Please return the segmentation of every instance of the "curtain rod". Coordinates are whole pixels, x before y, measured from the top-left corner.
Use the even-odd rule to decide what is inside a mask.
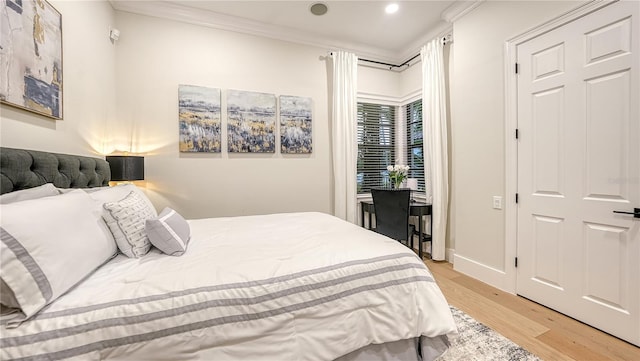
[[[388,69],[398,68],[402,67],[406,65],[410,65],[408,64],[415,59],[419,56],[420,56],[420,53],[419,53],[402,63],[398,65],[389,63],[372,60],[361,58],[357,59],[360,61],[383,65],[391,67]],[[442,38],[442,43],[443,45],[452,41],[451,39],[451,35],[449,34]],[[333,51],[329,54],[333,55]]]
[[[416,54],[416,55],[402,63],[402,64],[397,65],[373,60],[365,59],[358,59],[358,60],[366,62],[372,63],[389,66],[391,70],[391,68],[397,68],[402,67],[409,64],[412,60],[416,59],[421,54]]]

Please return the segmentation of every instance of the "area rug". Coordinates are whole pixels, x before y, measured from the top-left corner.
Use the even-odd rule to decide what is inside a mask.
[[[437,361],[458,361],[462,360],[469,361],[507,360],[512,361],[539,361],[540,359],[492,329],[474,319],[470,316],[454,307],[450,306],[455,321],[458,328],[459,336],[453,340],[450,349]]]

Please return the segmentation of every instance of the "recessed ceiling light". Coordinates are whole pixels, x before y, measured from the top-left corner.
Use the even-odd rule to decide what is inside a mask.
[[[312,14],[319,16],[323,15],[327,13],[328,9],[327,5],[323,3],[315,3],[311,5],[310,10]]]
[[[398,11],[399,7],[400,6],[396,3],[392,3],[388,5],[387,5],[385,9],[385,12],[388,14],[392,14]]]

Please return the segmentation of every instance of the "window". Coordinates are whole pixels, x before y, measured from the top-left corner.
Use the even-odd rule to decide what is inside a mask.
[[[385,186],[389,181],[386,166],[394,164],[395,158],[394,140],[395,138],[395,106],[367,103],[358,103],[358,132],[357,189],[358,193],[368,193],[372,188]]]
[[[423,140],[422,105],[422,100],[420,99],[406,105],[407,143],[407,164],[410,168],[408,175],[409,178],[418,178],[418,190],[425,190],[424,163]]]

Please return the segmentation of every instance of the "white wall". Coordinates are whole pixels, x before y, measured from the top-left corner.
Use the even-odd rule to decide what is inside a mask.
[[[400,74],[400,95],[405,96],[419,92],[421,97],[422,85],[422,64],[419,57],[410,66],[403,70]]]
[[[507,40],[579,6],[582,2],[538,1],[487,1],[454,23],[452,77],[451,81],[452,139],[453,192],[452,214],[455,219],[454,228],[455,236],[456,268],[504,289],[502,273],[505,269],[505,216],[503,210],[492,210],[492,196],[503,196],[505,202],[514,202],[514,195],[504,194],[505,186],[505,130],[504,47]]]
[[[1,109],[0,146],[85,155],[103,155],[118,151],[140,152],[146,156],[146,191],[158,209],[170,204],[189,218],[296,211],[332,212],[330,132],[330,62],[325,59],[328,50],[149,17],[114,11],[108,1],[51,1],[52,5],[63,14],[64,120],[57,121],[5,105]],[[313,153],[308,155],[254,154],[182,154],[178,152],[177,84],[188,84],[217,87],[224,90],[233,89],[266,92],[278,95],[299,95],[313,98]],[[397,74],[361,67],[359,88],[364,92],[398,96]],[[121,38],[114,44],[107,38],[110,25],[121,30]],[[223,134],[223,149],[227,145]]]
[[[377,67],[368,66],[366,62],[359,62],[358,71],[358,95],[366,97],[369,95],[373,95],[389,99],[397,99],[403,95],[401,87],[401,78],[400,73]]]
[[[108,2],[51,1],[63,16],[64,68],[64,121],[56,121],[2,105],[0,144],[4,146],[89,155],[117,150],[140,152],[146,155],[148,193],[158,208],[170,204],[189,218],[215,216],[315,210],[330,213],[332,196],[330,151],[329,64],[324,59],[328,50],[114,11]],[[504,213],[490,208],[492,195],[501,195],[509,202],[512,195],[504,195],[504,41],[577,6],[578,2],[508,2],[492,1],[484,3],[454,23],[454,55],[451,73],[452,201],[451,208],[458,265],[473,264],[489,270],[504,270]],[[306,156],[286,156],[279,154],[179,154],[178,149],[177,84],[188,84],[312,97],[314,102],[313,154]],[[421,67],[415,65],[400,74],[359,66],[359,92],[401,97],[416,89]],[[108,29],[114,22],[121,31],[120,40],[113,46],[108,39]]]
[[[107,123],[115,116],[115,49],[108,37],[109,28],[114,22],[114,12],[109,2],[75,1],[49,1],[62,14],[63,34],[63,120],[55,120],[3,104],[0,109],[0,145],[4,147],[12,147],[84,155],[96,155],[101,153]]]
[[[122,33],[117,45],[117,94],[118,114],[110,133],[110,149],[143,153],[146,157],[147,193],[158,209],[170,205],[188,218],[298,211],[316,211],[332,213],[332,192],[330,138],[330,61],[325,59],[328,49],[318,48],[117,11],[117,25]],[[311,97],[313,101],[313,154],[305,155],[261,154],[240,154],[226,152],[226,92],[232,89]],[[218,154],[185,154],[178,151],[178,121],[177,92],[179,83],[222,88],[223,152]],[[372,80],[376,73],[365,70],[359,74],[364,87],[376,92],[380,88],[388,91],[387,80]],[[391,80],[391,90],[397,87]]]

